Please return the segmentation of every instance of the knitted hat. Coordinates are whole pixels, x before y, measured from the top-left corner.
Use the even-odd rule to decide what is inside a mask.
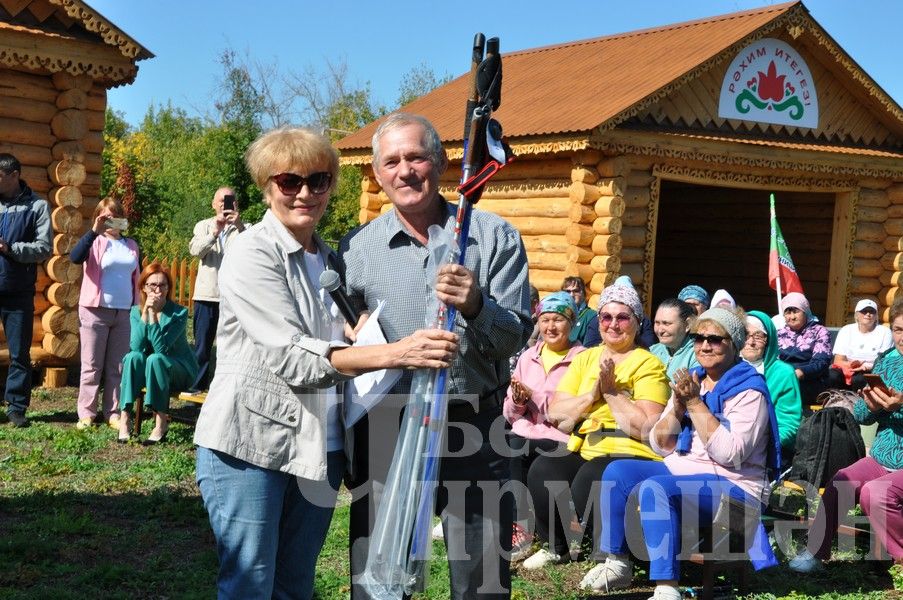
[[[576,306],[570,294],[562,291],[558,291],[550,294],[542,299],[539,304],[538,314],[546,313],[550,312],[560,314],[573,324],[576,316]]]
[[[733,311],[720,307],[715,307],[707,310],[700,315],[698,322],[709,320],[716,322],[721,326],[731,339],[736,351],[740,351],[744,346],[746,339],[746,325]]]
[[[636,290],[632,287],[616,284],[606,287],[600,296],[599,306],[600,311],[602,306],[611,302],[617,302],[625,305],[629,307],[638,321],[642,319],[643,313],[642,304]]]
[[[614,285],[621,285],[633,288],[633,284],[632,280],[629,276],[625,275],[620,275],[622,276],[617,277],[613,284]]]
[[[709,295],[705,289],[700,286],[693,284],[684,287],[679,293],[677,298],[683,301],[695,300],[708,307],[710,303]]]

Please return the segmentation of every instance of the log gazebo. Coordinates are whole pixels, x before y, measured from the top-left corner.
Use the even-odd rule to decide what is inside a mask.
[[[874,298],[884,312],[903,290],[903,109],[877,85],[811,16],[800,1],[760,9],[547,47],[504,54],[503,102],[498,114],[517,159],[490,182],[478,207],[502,215],[520,231],[528,253],[531,281],[543,294],[558,289],[564,276],[580,275],[594,297],[619,275],[629,275],[644,299],[646,311],[690,282],[710,289],[727,288],[744,307],[776,310],[775,294],[767,285],[770,192],[776,195],[778,219],[814,310],[830,326],[846,324],[857,298]],[[403,107],[434,122],[453,162],[443,182],[443,192],[452,200],[462,151],[460,110],[469,80],[466,74]],[[380,120],[339,141],[343,162],[363,167],[360,220],[363,224],[389,208],[369,166],[370,139]]]
[[[49,201],[54,234],[52,258],[39,267],[35,298],[35,318],[31,354],[33,365],[45,368],[44,385],[61,385],[67,376],[65,366],[75,362],[79,349],[77,308],[82,268],[69,262],[68,254],[85,230],[100,194],[104,126],[107,89],[133,82],[137,72],[136,62],[154,56],[86,3],[78,0],[0,0],[0,151],[14,154],[22,164],[22,178],[41,196]],[[0,336],[0,364],[10,364],[5,336]]]

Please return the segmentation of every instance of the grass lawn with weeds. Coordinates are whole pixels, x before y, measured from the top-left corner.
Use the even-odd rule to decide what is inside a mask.
[[[193,427],[173,421],[167,443],[147,448],[135,443],[116,444],[116,431],[106,426],[76,431],[75,388],[53,390],[35,389],[28,416],[33,426],[17,430],[0,420],[0,599],[82,599],[86,598],[171,599],[214,598],[217,566],[214,541],[194,478]],[[795,574],[782,565],[756,574],[747,568],[746,587],[740,596],[752,599],[801,598],[847,599],[858,598],[902,598],[888,572],[888,562],[835,559],[823,573],[806,576]],[[316,598],[341,600],[349,596],[347,548],[348,495],[343,492],[317,567]],[[556,600],[588,598],[577,586],[593,563],[581,561],[530,572],[513,567],[513,598]],[[443,544],[436,542],[426,592],[417,596],[418,600],[449,597]],[[625,599],[646,599],[652,592],[642,562],[637,568],[637,588],[606,597]],[[736,595],[738,567],[719,576],[719,591],[725,598]],[[686,565],[682,583],[698,585],[702,578],[698,567]],[[179,403],[172,408],[175,415],[192,416],[197,408]],[[153,419],[144,422],[143,437],[149,435]],[[903,572],[894,577],[903,585]]]

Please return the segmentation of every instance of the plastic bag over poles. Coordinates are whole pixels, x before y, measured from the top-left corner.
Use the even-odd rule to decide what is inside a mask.
[[[371,596],[380,600],[399,599],[424,587],[424,575],[431,548],[431,521],[434,510],[441,452],[444,447],[447,419],[447,369],[421,369],[414,375],[391,467],[387,477],[369,544],[368,560],[360,581]],[[502,73],[498,38],[492,38],[484,45],[484,35],[476,34],[473,46],[471,73],[472,89],[467,103],[464,155],[453,239],[439,226],[430,227],[428,276],[434,281],[436,272],[444,264],[464,264],[472,205],[477,202],[487,181],[514,158],[502,137],[501,126],[491,116],[500,104]],[[440,303],[433,294],[427,326],[454,331],[457,309]]]

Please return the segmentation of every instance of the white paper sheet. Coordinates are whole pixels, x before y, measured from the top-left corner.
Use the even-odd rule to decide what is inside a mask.
[[[402,374],[401,369],[387,369],[363,374],[347,382],[344,387],[345,428],[350,428],[374,406],[379,402],[400,378]],[[386,340],[378,323],[379,316],[386,301],[380,301],[357,335],[355,346],[361,346],[385,344]]]

